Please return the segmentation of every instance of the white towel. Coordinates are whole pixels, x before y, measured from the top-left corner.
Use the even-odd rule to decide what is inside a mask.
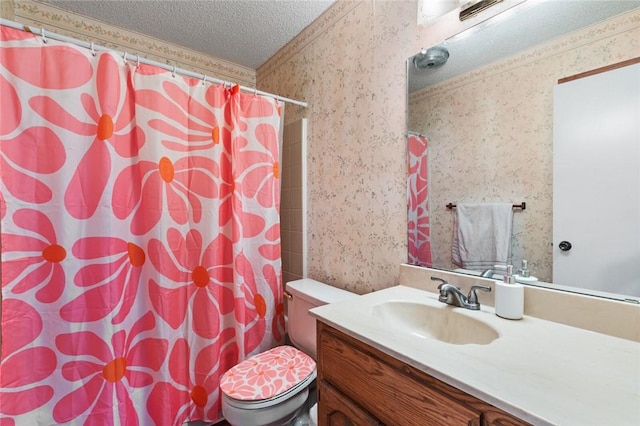
[[[490,268],[497,264],[505,264],[510,261],[513,219],[513,205],[509,203],[483,203],[481,204],[457,204],[454,220],[452,247],[452,259],[453,263],[466,269],[479,270]]]

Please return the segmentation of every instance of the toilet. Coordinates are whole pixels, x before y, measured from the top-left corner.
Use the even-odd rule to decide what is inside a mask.
[[[287,283],[285,287],[288,300],[288,336],[294,346],[280,346],[246,359],[226,372],[221,378],[220,387],[222,394],[222,413],[227,422],[235,426],[271,426],[292,424],[307,406],[310,388],[316,377],[316,320],[308,314],[309,310],[322,305],[339,301],[358,296],[353,293],[327,285],[311,279],[302,279]],[[317,417],[313,406],[309,415],[311,425]]]

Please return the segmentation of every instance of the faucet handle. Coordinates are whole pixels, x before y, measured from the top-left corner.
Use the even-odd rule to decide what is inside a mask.
[[[430,279],[433,281],[437,281],[441,283],[438,285],[438,289],[441,290],[441,288],[445,285],[449,283],[445,280],[437,277],[433,277],[433,275]]]
[[[440,278],[435,277],[431,277],[431,280],[440,282],[440,283],[437,288],[442,292],[443,287],[447,285],[450,286],[451,286],[459,290],[461,290],[460,287],[454,286],[450,284],[445,280]]]
[[[489,292],[491,291],[491,287],[482,285],[475,285],[470,288],[470,289],[468,297],[468,303],[471,304],[478,304],[476,290],[480,290],[482,291]]]

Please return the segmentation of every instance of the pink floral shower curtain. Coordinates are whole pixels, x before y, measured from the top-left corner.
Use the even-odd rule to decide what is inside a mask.
[[[414,265],[432,267],[432,261],[428,193],[428,141],[425,136],[409,133],[408,138],[408,183],[407,187],[408,205],[408,262]]]
[[[1,141],[2,357],[0,367],[0,425],[74,424],[97,425],[175,425],[190,420],[217,420],[220,407],[219,376],[241,359],[282,342],[284,329],[280,255],[278,161],[280,105],[271,99],[180,76],[149,66],[127,63],[114,53],[97,53],[2,26],[0,49]]]

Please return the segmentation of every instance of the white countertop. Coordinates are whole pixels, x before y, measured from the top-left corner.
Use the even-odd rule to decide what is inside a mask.
[[[522,320],[512,321],[497,317],[492,307],[482,307],[481,311],[472,311],[445,305],[437,300],[437,294],[404,286],[397,286],[341,302],[314,308],[310,314],[331,326],[451,385],[535,425],[640,425],[640,343],[526,316]],[[373,316],[373,306],[390,301],[406,301],[457,310],[460,314],[472,317],[489,325],[499,333],[500,337],[487,345],[455,345],[428,338],[420,338],[391,327]]]

